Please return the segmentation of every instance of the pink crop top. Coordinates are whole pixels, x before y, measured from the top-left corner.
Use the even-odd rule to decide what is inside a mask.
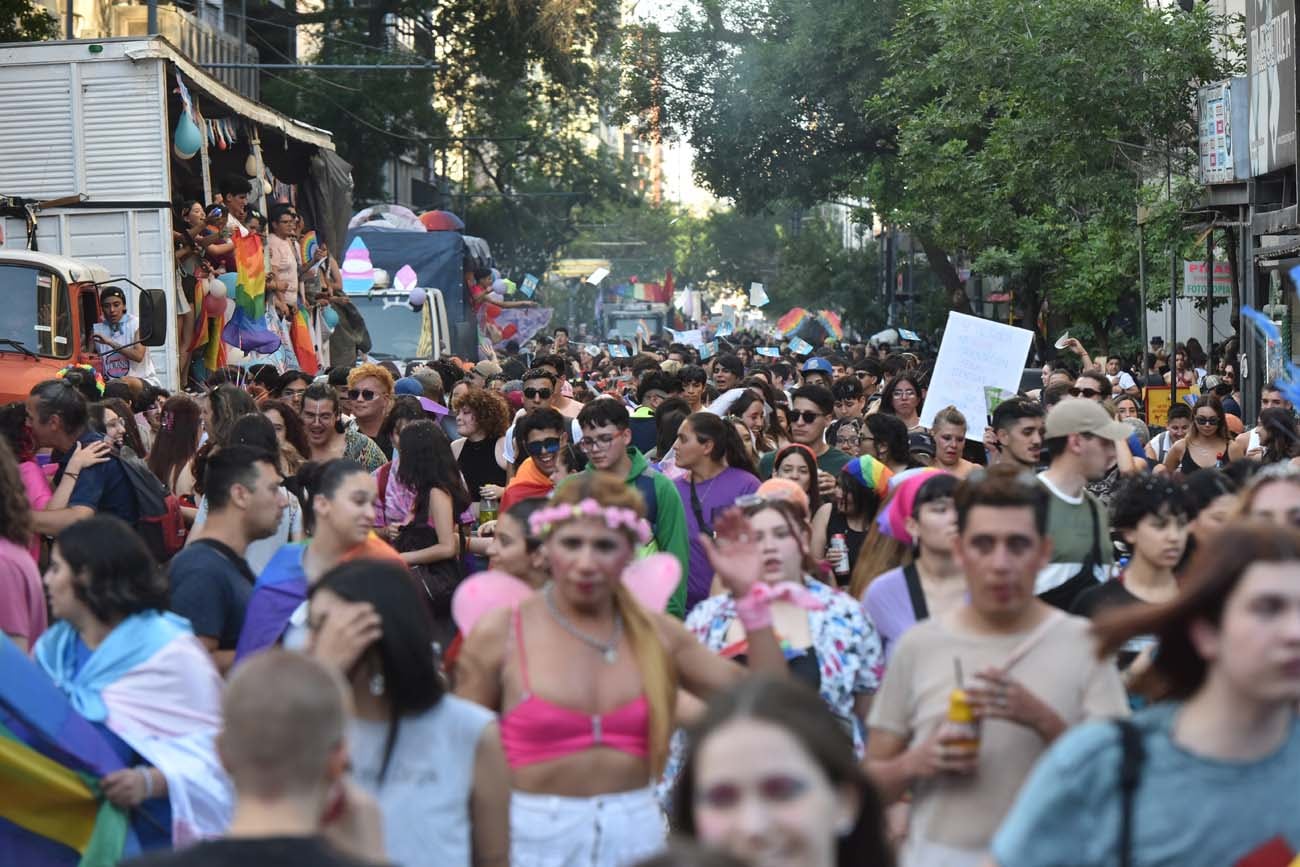
[[[524,691],[523,699],[500,719],[500,734],[508,764],[514,768],[560,758],[598,746],[619,750],[639,758],[648,758],[649,708],[644,694],[602,715],[589,715],[547,701],[533,694],[527,670],[520,615],[516,607],[512,619]]]

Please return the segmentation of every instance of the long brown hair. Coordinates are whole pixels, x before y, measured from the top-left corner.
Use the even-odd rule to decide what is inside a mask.
[[[147,461],[148,467],[155,476],[174,491],[180,474],[196,455],[201,424],[201,410],[197,402],[186,394],[177,394],[167,399],[161,410],[159,428]]]
[[[622,619],[639,668],[649,708],[649,757],[652,776],[659,777],[667,761],[669,742],[674,724],[677,683],[676,671],[665,650],[650,615],[639,603],[620,579],[615,585],[614,604]],[[592,471],[572,476],[560,483],[553,496],[553,502],[567,505],[576,504],[589,498],[606,507],[629,508],[642,517],[645,513],[645,504],[637,490],[612,474]],[[633,538],[634,547],[639,543]]]
[[[902,543],[882,533],[877,522],[872,520],[857,557],[850,578],[849,594],[860,600],[873,579],[888,571],[912,562],[914,553],[912,549]]]
[[[1178,596],[1169,602],[1156,605],[1126,606],[1099,616],[1092,627],[1099,641],[1098,652],[1102,658],[1112,655],[1130,638],[1142,635],[1155,635],[1159,649],[1149,669],[1138,678],[1134,690],[1153,700],[1186,699],[1201,689],[1210,667],[1196,649],[1189,634],[1192,624],[1200,620],[1219,627],[1226,604],[1252,563],[1300,562],[1300,532],[1250,520],[1223,527],[1212,546],[1202,546],[1195,554]]]
[[[0,437],[0,536],[16,544],[24,547],[29,543],[32,530],[32,515],[24,484],[21,479],[17,461],[5,437]]]

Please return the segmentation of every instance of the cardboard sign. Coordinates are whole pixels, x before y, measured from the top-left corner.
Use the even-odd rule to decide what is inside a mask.
[[[1171,404],[1171,391],[1169,386],[1148,386],[1143,388],[1143,403],[1145,407],[1147,423],[1165,426],[1167,422],[1168,414]],[[1189,396],[1199,395],[1199,390],[1187,387],[1177,389],[1177,399],[1182,402]]]
[[[920,414],[921,424],[929,426],[938,411],[950,405],[955,406],[967,419],[969,436],[981,436],[982,422],[987,419],[986,387],[993,387],[1016,394],[1033,336],[1031,331],[968,315],[952,312],[949,316],[931,380]]]

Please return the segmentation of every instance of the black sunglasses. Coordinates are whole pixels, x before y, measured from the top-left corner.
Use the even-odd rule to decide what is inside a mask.
[[[551,398],[553,391],[549,388],[525,388],[523,391],[524,396],[529,399],[541,399],[545,400]]]
[[[373,390],[369,389],[350,389],[347,393],[348,398],[352,400],[356,400],[360,399],[368,402],[377,398],[379,394]]]
[[[1102,395],[1102,392],[1091,388],[1071,388],[1068,393],[1073,397],[1083,397],[1089,399],[1093,399]]]
[[[543,454],[553,454],[559,451],[561,443],[561,439],[553,437],[538,441],[534,441],[527,443],[527,451],[532,456],[539,456]]]
[[[791,424],[801,419],[806,424],[811,424],[820,418],[824,417],[825,413],[810,411],[803,411],[791,410],[786,413]]]

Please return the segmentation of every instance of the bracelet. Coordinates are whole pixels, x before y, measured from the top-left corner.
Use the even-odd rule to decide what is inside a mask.
[[[135,768],[143,777],[145,784],[145,791],[144,800],[150,800],[153,796],[153,786],[152,777],[147,766],[142,765]]]
[[[772,627],[773,619],[769,595],[761,583],[756,583],[746,595],[735,602],[737,615],[747,633]]]
[[[70,473],[64,472],[64,478],[78,479],[79,473]]]

